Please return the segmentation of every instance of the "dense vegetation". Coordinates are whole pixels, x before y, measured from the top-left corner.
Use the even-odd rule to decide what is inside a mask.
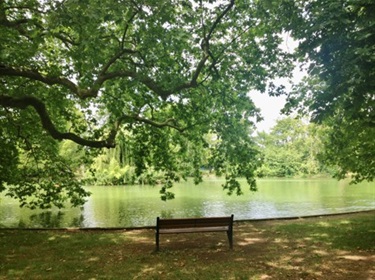
[[[279,119],[275,126],[271,129],[270,133],[263,132],[259,134],[257,141],[263,153],[264,159],[262,167],[258,170],[258,176],[281,177],[308,176],[320,176],[330,173],[334,170],[335,166],[327,166],[321,158],[324,149],[323,144],[325,136],[323,127],[312,123],[309,124],[299,119],[289,118]]]
[[[292,161],[283,166],[267,148],[283,153],[272,142],[273,134],[263,136],[263,144],[269,143],[263,154],[252,135],[255,122],[260,119],[259,110],[254,106],[249,93],[254,90],[273,95],[285,94],[283,86],[275,86],[273,82],[277,77],[290,77],[297,59],[309,69],[309,76],[290,93],[285,111],[311,115],[313,121],[324,126],[323,157],[326,164],[338,166],[336,175],[339,179],[352,172],[355,181],[373,180],[375,174],[374,55],[374,4],[372,0],[298,1],[198,1],[112,0],[98,1],[94,0],[74,1],[2,0],[0,4],[0,148],[0,190],[19,200],[21,205],[46,208],[55,205],[61,208],[68,199],[74,206],[81,205],[88,194],[82,187],[82,180],[95,173],[102,183],[112,183],[160,181],[162,199],[174,198],[170,189],[174,181],[192,175],[198,184],[202,179],[202,170],[206,169],[226,178],[225,189],[230,193],[242,193],[236,177],[245,177],[251,189],[256,189],[255,178],[264,158],[265,165],[258,174],[290,176],[299,173],[313,174],[322,168],[315,158],[315,147],[302,148],[293,135],[293,146],[284,145]],[[293,54],[280,46],[286,31],[300,44]]]
[[[321,126],[294,118],[289,117],[278,120],[270,132],[259,132],[254,140],[258,148],[262,166],[257,169],[256,175],[259,177],[293,177],[298,176],[307,177],[332,175],[337,170],[337,166],[328,166],[322,158],[324,151],[323,143],[326,136],[325,134],[326,130]],[[96,157],[90,165],[84,166],[76,166],[76,174],[91,184],[108,185],[137,184],[153,184],[163,181],[163,174],[155,170],[151,169],[139,176],[136,175],[133,155],[129,152],[133,149],[128,145],[117,145],[114,149],[108,150]],[[81,161],[77,152],[73,149],[74,145],[69,142],[65,142],[61,149],[61,155],[67,159],[72,159],[72,163]],[[208,148],[200,155],[202,164],[199,170],[206,175],[212,175],[213,169],[209,160],[212,156]],[[194,162],[185,164],[184,170],[185,176],[194,177]],[[97,170],[92,174],[90,170]]]
[[[297,52],[298,59],[302,62],[308,71],[308,77],[294,88],[288,96],[289,102],[285,111],[297,110],[301,114],[308,114],[315,123],[322,124],[328,128],[325,132],[327,136],[324,142],[324,159],[326,163],[339,166],[335,174],[336,178],[344,178],[350,172],[355,182],[366,180],[373,181],[375,174],[375,110],[375,2],[371,0],[341,0],[303,1],[285,0],[281,6],[281,19],[286,21],[285,29],[291,32],[291,36],[300,42]]]

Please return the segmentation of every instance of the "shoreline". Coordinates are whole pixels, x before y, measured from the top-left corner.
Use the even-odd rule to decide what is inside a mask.
[[[369,214],[373,213],[375,221],[375,209],[367,210],[346,212],[340,213],[324,214],[320,214],[301,216],[280,217],[270,218],[252,219],[248,219],[234,220],[234,224],[249,223],[256,222],[254,223],[266,222],[289,221],[295,221],[312,219],[317,218],[331,218],[342,216],[352,216],[358,214]],[[151,230],[155,229],[155,226],[144,226],[140,227],[89,227],[85,228],[75,227],[49,228],[34,227],[32,228],[22,228],[16,227],[12,228],[0,227],[0,231],[13,231],[11,230],[18,231],[123,231],[146,230]]]

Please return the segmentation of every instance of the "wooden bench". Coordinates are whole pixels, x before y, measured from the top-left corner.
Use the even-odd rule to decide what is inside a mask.
[[[156,227],[156,250],[159,251],[159,235],[162,234],[192,233],[207,232],[226,232],[228,237],[229,243],[231,250],[233,247],[233,215],[227,217],[217,217],[195,218],[171,219],[161,219],[157,216]]]

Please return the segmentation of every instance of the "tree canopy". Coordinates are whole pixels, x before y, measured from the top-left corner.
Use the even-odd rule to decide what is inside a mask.
[[[257,143],[258,143],[264,156],[264,162],[262,166],[258,171],[259,176],[274,177],[283,177],[310,176],[327,173],[327,171],[320,161],[318,155],[323,151],[322,144],[324,137],[323,133],[325,132],[322,127],[296,118],[287,117],[278,120],[269,133],[263,132],[258,133]]]
[[[95,0],[74,1],[2,0],[0,4],[0,82],[0,149],[2,161],[0,165],[0,188],[7,189],[8,194],[20,200],[22,205],[37,207],[61,206],[68,198],[73,205],[80,205],[88,194],[74,176],[69,161],[58,153],[60,140],[69,140],[78,144],[84,154],[95,152],[99,148],[114,148],[120,137],[130,143],[137,175],[151,167],[166,174],[161,192],[163,200],[174,196],[169,190],[173,182],[183,176],[183,167],[187,162],[194,165],[196,181],[200,181],[201,149],[210,149],[209,167],[226,176],[227,182],[224,187],[229,193],[242,191],[235,178],[245,176],[251,188],[255,188],[254,172],[261,162],[250,134],[260,113],[247,94],[251,90],[265,91],[269,89],[280,92],[270,81],[276,77],[288,75],[291,66],[290,57],[280,46],[282,29],[268,9],[256,1],[215,1]],[[209,133],[215,136],[214,144],[208,143],[203,137]]]
[[[206,167],[227,178],[223,187],[230,193],[242,193],[236,177],[246,177],[251,189],[256,189],[254,176],[262,161],[259,150],[251,136],[256,121],[260,119],[259,111],[252,102],[249,92],[255,90],[274,95],[283,94],[283,86],[277,87],[271,82],[278,77],[290,77],[295,58],[308,70],[308,76],[289,93],[285,112],[297,111],[310,116],[312,120],[325,125],[324,152],[325,162],[339,166],[336,177],[341,178],[352,172],[355,181],[373,180],[375,175],[375,98],[375,63],[374,4],[372,0],[275,1],[239,0],[216,1],[138,0],[85,0],[79,1],[1,0],[0,8],[0,190],[20,200],[21,205],[46,208],[55,205],[61,208],[67,200],[74,206],[81,205],[88,194],[73,171],[82,163],[87,163],[101,151],[114,148],[119,161],[130,160],[137,176],[145,175],[149,169],[163,174],[162,199],[172,198],[171,185],[187,175],[193,175],[197,183],[202,180],[201,169]],[[284,34],[289,34],[300,44],[292,55],[281,47]],[[107,165],[115,174],[121,166],[109,161]]]
[[[374,180],[375,173],[375,110],[375,2],[370,0],[354,0],[291,1],[285,0],[278,10],[286,30],[290,32],[292,37],[300,42],[296,54],[298,59],[308,69],[308,77],[298,85],[294,89],[288,96],[288,103],[284,111],[289,112],[297,109],[300,113],[310,115],[313,122],[324,123],[328,128],[324,156],[327,163],[339,166],[336,176],[343,179],[348,173],[353,173],[354,183],[363,180]]]

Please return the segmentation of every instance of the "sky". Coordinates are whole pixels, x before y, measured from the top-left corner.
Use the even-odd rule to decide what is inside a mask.
[[[253,91],[249,93],[249,95],[253,101],[256,107],[257,107],[261,110],[261,114],[264,120],[258,123],[256,123],[257,131],[261,132],[262,131],[269,132],[271,128],[275,125],[277,120],[282,118],[286,116],[280,113],[286,102],[286,96],[271,97],[267,93],[263,93]],[[304,76],[306,76],[306,72],[299,69],[301,68],[296,66],[293,72],[293,78],[291,79],[293,83],[297,83],[301,81]],[[275,85],[283,84],[287,93],[291,88],[291,83],[286,80],[288,79],[279,79],[274,81]]]
[[[261,109],[261,114],[264,120],[262,122],[256,123],[257,131],[261,132],[262,131],[269,132],[271,128],[275,125],[277,120],[285,117],[280,112],[284,106],[286,102],[286,96],[272,97],[265,93],[256,92],[252,92],[248,94],[252,99],[254,103],[257,107]],[[288,34],[284,34],[284,41],[281,46],[281,48],[287,51],[292,52],[299,44],[291,38]],[[301,81],[302,77],[306,75],[306,72],[300,70],[300,65],[296,66],[293,72],[293,76],[292,80],[294,84]],[[278,79],[273,82],[277,85],[283,84],[287,92],[291,89],[291,84],[285,79]]]
[[[284,107],[286,96],[272,97],[265,93],[255,92],[251,92],[250,96],[256,106],[261,109],[261,114],[264,120],[256,124],[257,128],[257,131],[261,132],[262,131],[269,132],[272,127],[276,124],[277,119],[281,118],[280,110]]]
[[[270,96],[266,93],[262,93],[253,91],[249,93],[249,95],[253,101],[256,107],[257,107],[261,110],[261,114],[264,120],[258,123],[256,123],[257,131],[261,132],[262,131],[269,132],[271,128],[275,125],[277,120],[286,116],[282,115],[280,111],[284,106],[286,102],[286,95],[276,97]],[[307,75],[306,71],[301,71],[299,66],[296,66],[293,72],[292,82],[297,83],[301,81],[303,77]],[[285,86],[285,91],[287,92],[291,90],[291,83],[286,79],[278,79],[273,82],[277,85],[282,84]]]

